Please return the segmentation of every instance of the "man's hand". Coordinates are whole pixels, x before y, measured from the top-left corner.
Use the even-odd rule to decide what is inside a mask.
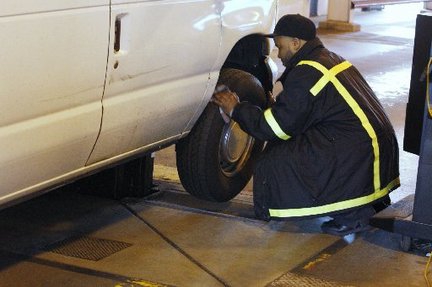
[[[268,92],[268,103],[270,106],[274,104],[276,101],[276,99],[272,92],[270,92],[272,91]]]
[[[221,91],[220,92],[216,91],[212,98],[212,102],[216,104],[222,109],[224,113],[230,116],[232,115],[232,112],[235,107],[239,102],[239,99],[237,95],[226,88]]]

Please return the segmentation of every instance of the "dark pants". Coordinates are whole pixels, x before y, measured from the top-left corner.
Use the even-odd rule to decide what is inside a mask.
[[[391,204],[389,194],[377,202],[372,205],[362,206],[356,209],[341,213],[330,216],[339,224],[355,228],[359,225],[368,225],[370,217],[384,209]]]
[[[369,224],[369,219],[375,214],[375,210],[372,205],[368,205],[366,206],[362,206],[356,209],[341,213],[337,214],[331,216],[337,224],[342,225],[349,226],[347,227],[355,228],[359,226],[364,226]]]

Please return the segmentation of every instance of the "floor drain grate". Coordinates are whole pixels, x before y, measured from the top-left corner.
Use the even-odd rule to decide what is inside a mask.
[[[129,243],[105,239],[103,239],[85,236],[80,236],[63,240],[50,245],[44,248],[44,250],[55,253],[71,257],[96,261],[100,260],[124,249],[131,246]]]
[[[327,281],[322,279],[306,276],[304,276],[288,272],[276,280],[265,286],[268,287],[355,287],[352,285],[342,285],[335,282]]]

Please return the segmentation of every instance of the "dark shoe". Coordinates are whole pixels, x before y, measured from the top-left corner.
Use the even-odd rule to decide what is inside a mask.
[[[373,203],[373,207],[376,213],[377,213],[385,209],[389,206],[391,205],[391,200],[389,196],[390,195],[388,195],[384,197],[379,201],[374,204]]]
[[[354,226],[356,227],[352,227],[345,225],[344,225],[338,223],[334,221],[336,220],[329,220],[331,221],[324,222],[321,226],[322,231],[325,233],[338,236],[345,236],[349,234],[355,233],[368,230],[371,228],[368,224],[363,224],[359,222]]]

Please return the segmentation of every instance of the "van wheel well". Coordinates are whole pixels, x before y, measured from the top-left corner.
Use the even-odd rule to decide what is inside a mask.
[[[255,76],[261,83],[267,94],[273,90],[273,84],[272,73],[267,64],[267,59],[270,53],[270,46],[269,39],[258,34],[254,34],[245,37],[238,41],[229,54],[222,68],[232,68],[242,70]]]

